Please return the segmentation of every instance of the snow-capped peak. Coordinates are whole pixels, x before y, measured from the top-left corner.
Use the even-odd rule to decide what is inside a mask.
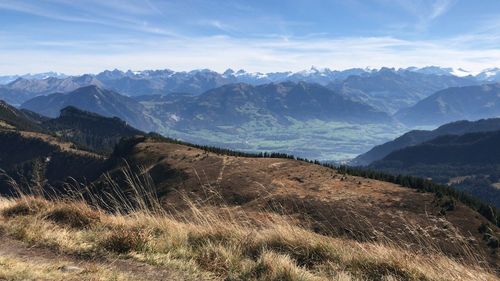
[[[453,75],[461,77],[467,76],[471,75],[471,72],[462,68],[457,68],[459,69],[453,69],[451,73]]]

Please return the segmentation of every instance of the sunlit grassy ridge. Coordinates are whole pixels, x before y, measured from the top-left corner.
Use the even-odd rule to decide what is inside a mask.
[[[499,211],[493,206],[483,202],[465,192],[458,190],[446,185],[438,184],[426,179],[405,175],[394,175],[382,172],[355,167],[343,166],[327,163],[322,163],[317,160],[310,160],[283,153],[254,153],[237,151],[213,146],[191,144],[186,142],[160,136],[152,133],[149,137],[156,141],[179,144],[201,149],[207,152],[211,152],[222,155],[242,157],[278,158],[293,159],[327,167],[335,170],[343,174],[363,177],[396,184],[423,192],[428,192],[433,193],[439,197],[447,196],[464,204],[476,211],[488,220],[495,225],[500,226]],[[114,152],[115,157],[125,157],[133,148],[136,144],[146,140],[145,136],[144,138],[131,138],[124,140],[117,145]]]

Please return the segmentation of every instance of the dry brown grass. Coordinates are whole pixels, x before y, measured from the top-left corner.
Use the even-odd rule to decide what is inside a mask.
[[[230,218],[212,209],[192,205],[191,213],[180,216],[137,210],[127,214],[112,214],[92,209],[85,204],[61,201],[55,202],[34,198],[15,199],[0,201],[3,217],[0,222],[7,235],[41,246],[47,246],[62,252],[92,257],[118,255],[162,267],[167,267],[189,273],[193,279],[258,280],[496,280],[495,276],[479,265],[466,265],[431,251],[428,255],[410,252],[397,246],[378,243],[364,243],[320,235],[292,224],[284,218],[275,218],[256,226],[241,218]],[[12,210],[23,210],[20,215],[12,215]],[[30,209],[26,212],[26,206],[44,206]],[[72,223],[71,218],[76,218],[77,223]],[[62,215],[53,217],[55,213]]]
[[[3,208],[1,212],[3,216],[9,218],[17,216],[25,216],[35,214],[47,206],[46,201],[42,200],[32,197],[24,197],[15,204],[3,203],[10,206]]]
[[[122,281],[129,280],[137,280],[137,278],[123,273],[114,271],[103,266],[98,266],[80,271],[64,271],[63,268],[65,263],[58,261],[47,261],[27,262],[29,261],[8,257],[0,257],[0,280],[10,280],[14,281],[19,280],[58,280],[62,281],[73,280],[93,280],[91,281],[110,280]]]
[[[57,252],[91,258],[116,257],[129,259],[182,273],[185,279],[198,280],[398,280],[497,280],[497,278],[479,257],[472,257],[466,260],[476,262],[467,264],[447,257],[432,247],[432,243],[425,242],[426,252],[415,252],[404,247],[394,240],[383,242],[361,242],[344,238],[336,238],[319,234],[293,223],[291,218],[262,211],[259,222],[255,224],[255,216],[247,214],[240,208],[221,205],[210,206],[185,196],[189,210],[176,213],[168,213],[162,209],[152,190],[151,181],[147,178],[138,177],[126,174],[133,195],[129,198],[122,193],[110,194],[110,198],[92,198],[89,202],[107,202],[107,212],[77,199],[48,200],[26,196],[15,199],[0,199],[0,226],[7,235],[31,244],[50,248]],[[426,241],[425,232],[416,231],[416,225],[407,227],[419,236],[417,241]]]
[[[52,221],[57,224],[64,226],[68,226],[74,228],[86,228],[98,222],[100,218],[100,214],[97,212],[91,209],[86,205],[80,205],[68,203],[64,205],[57,206],[46,213],[45,219]]]

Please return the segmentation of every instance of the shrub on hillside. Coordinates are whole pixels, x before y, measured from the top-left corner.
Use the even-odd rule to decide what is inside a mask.
[[[85,210],[69,205],[66,205],[57,207],[46,214],[45,218],[54,222],[60,225],[75,228],[84,228],[88,227],[94,223],[99,221],[99,214],[90,210]]]
[[[127,253],[131,251],[139,251],[144,249],[149,239],[148,237],[149,235],[146,230],[142,230],[137,228],[127,228],[123,226],[120,226],[115,228],[100,242],[100,246],[107,250],[111,252],[120,253]]]
[[[46,206],[46,202],[37,199],[31,198],[33,199],[29,199],[21,201],[20,201],[14,205],[5,209],[2,211],[2,215],[7,218],[10,218],[18,216],[26,216],[35,214],[39,212],[45,208]]]

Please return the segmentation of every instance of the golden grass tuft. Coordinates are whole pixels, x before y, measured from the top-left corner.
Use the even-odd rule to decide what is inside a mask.
[[[43,200],[37,198],[31,197],[23,197],[22,200],[19,200],[14,204],[3,209],[1,213],[3,217],[10,218],[20,216],[26,216],[35,214],[41,211],[47,207],[47,202]]]
[[[301,267],[296,265],[295,261],[287,255],[285,255],[273,252],[269,252],[265,251],[260,257],[257,264],[256,269],[256,276],[259,280],[280,281],[278,280],[289,281],[305,280],[311,281],[318,280],[328,280],[328,279],[316,276],[309,272],[305,269]]]
[[[99,246],[109,251],[117,253],[127,253],[131,251],[140,251],[145,250],[147,244],[149,239],[149,234],[138,227],[134,228],[129,228],[123,225],[119,225],[112,228],[104,237],[100,242],[99,240]]]
[[[379,261],[371,259],[361,259],[363,258],[352,261],[350,264],[347,264],[346,269],[352,272],[356,273],[366,279],[371,280],[382,280],[385,278],[393,278],[396,280],[423,281],[431,280],[422,273],[416,270],[408,268],[403,265],[397,263],[385,261]]]
[[[45,219],[52,221],[57,224],[64,226],[68,226],[74,228],[87,228],[100,221],[100,216],[98,212],[94,211],[87,207],[82,207],[80,203],[80,205],[72,204],[68,203],[67,205],[61,205],[54,208],[48,211],[45,215]]]

